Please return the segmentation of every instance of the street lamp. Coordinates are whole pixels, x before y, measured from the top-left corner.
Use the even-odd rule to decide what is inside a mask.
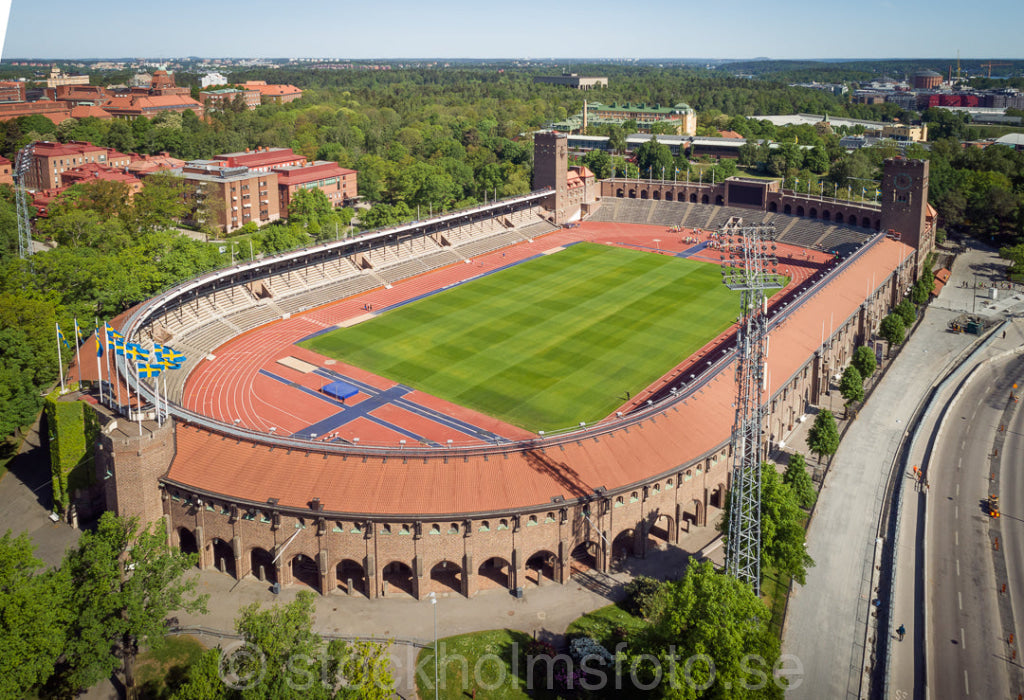
[[[435,700],[438,700],[438,668],[437,645],[437,613],[436,611],[437,597],[435,592],[431,592],[428,597],[431,601],[434,615],[434,666],[435,676],[434,680]]]

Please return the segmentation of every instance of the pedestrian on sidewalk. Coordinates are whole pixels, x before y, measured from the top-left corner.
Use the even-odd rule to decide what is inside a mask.
[[[905,627],[902,623],[896,631],[898,636],[898,641],[903,641],[906,632]]]

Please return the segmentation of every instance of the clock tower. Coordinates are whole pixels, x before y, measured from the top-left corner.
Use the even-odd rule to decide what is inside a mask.
[[[917,264],[919,272],[927,255],[934,250],[934,225],[928,220],[929,162],[925,160],[894,158],[884,161],[881,188],[881,225],[883,231],[897,233],[899,240],[917,249]]]
[[[534,135],[534,169],[533,186],[535,190],[550,188],[553,195],[546,199],[546,205],[553,215],[555,224],[561,225],[566,222],[568,202],[568,142],[567,135],[552,131],[550,132],[539,132]]]

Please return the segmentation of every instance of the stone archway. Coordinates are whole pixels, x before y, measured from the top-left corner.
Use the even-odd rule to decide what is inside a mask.
[[[840,212],[836,212],[834,219],[835,223],[840,224],[844,223],[844,217],[842,213]]]
[[[674,201],[674,195],[673,191],[670,190],[665,193],[664,201],[670,202]]]
[[[430,578],[432,590],[438,593],[449,592],[462,593],[462,586],[463,580],[462,567],[448,560],[444,560],[434,565],[430,571]]]
[[[598,568],[597,561],[597,556],[599,551],[598,544],[592,541],[586,541],[580,543],[574,547],[570,554],[571,573],[583,573]]]
[[[776,213],[778,209],[777,204],[777,203],[773,201],[769,203],[768,207],[768,211],[771,213]]]
[[[661,514],[656,519],[648,531],[649,548],[662,548],[675,543],[675,523],[674,518],[667,514]]]
[[[293,581],[299,583],[305,584],[317,592],[321,592],[320,587],[320,575],[319,568],[315,560],[307,555],[301,553],[292,558],[291,563]]]
[[[783,209],[783,213],[786,215],[791,215],[792,211],[792,206],[788,203],[784,205]]]
[[[368,597],[368,590],[366,579],[365,570],[361,563],[350,559],[344,559],[336,565],[336,573],[337,587],[350,596],[358,593]],[[351,589],[348,582],[351,581]]]
[[[697,196],[695,193],[691,193],[689,197],[690,204],[691,203],[697,203]]]
[[[250,553],[250,567],[253,574],[259,581],[266,581],[272,584],[278,582],[276,568],[271,553],[261,548],[253,548]]]
[[[802,205],[797,207],[796,212],[797,217],[801,217],[805,216],[805,211],[803,206]]]
[[[628,193],[628,198],[634,199],[637,197],[636,190],[631,189]]]
[[[180,527],[178,530],[179,550],[184,554],[198,554],[199,551],[195,536],[192,531],[184,527]]]
[[[624,194],[624,190],[622,188],[618,188],[616,191],[616,195],[614,195],[618,198],[623,198]]]
[[[640,191],[640,199],[642,200],[646,200],[649,198],[649,194],[647,190],[646,189]]]
[[[722,195],[716,195],[715,200],[715,204],[720,206],[724,204],[724,199]]]
[[[661,199],[661,195],[660,191],[655,190],[652,194],[652,199],[655,201],[660,201]]]
[[[541,550],[529,557],[526,562],[525,571],[526,582],[538,585],[543,581],[555,581],[555,567],[557,563],[557,558],[552,552],[545,550]]]
[[[213,538],[212,545],[214,568],[228,574],[234,578],[237,578],[236,572],[234,551],[231,545],[227,542],[218,538]]]
[[[392,596],[403,593],[409,596],[415,597],[415,590],[413,572],[410,566],[402,562],[394,561],[386,565],[382,571],[382,580],[387,586],[385,596]]]
[[[864,228],[871,228],[871,221],[869,217],[863,217],[861,221],[861,227]]]
[[[811,207],[808,212],[808,216],[815,219],[818,217],[818,213],[816,208],[815,207]]]
[[[831,217],[830,212],[827,210],[823,210],[821,214],[821,217],[823,221],[830,221]]]
[[[701,199],[701,203],[703,204],[707,204],[709,203],[709,199],[708,195],[704,194],[706,195],[702,195]]]
[[[508,561],[500,557],[491,557],[483,562],[478,569],[478,588],[488,588],[499,587],[507,589],[511,589],[511,567]]]
[[[618,564],[626,558],[637,556],[636,547],[636,532],[634,528],[629,528],[619,533],[613,540],[611,548],[613,564]]]
[[[709,499],[709,505],[719,509],[724,508],[725,502],[725,497],[726,489],[725,484],[720,482],[713,490]]]

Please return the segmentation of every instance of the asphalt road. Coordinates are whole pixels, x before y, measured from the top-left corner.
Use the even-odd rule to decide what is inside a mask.
[[[928,523],[925,537],[930,543],[925,579],[928,598],[929,687],[934,698],[1010,697],[1010,667],[1003,625],[999,612],[991,522],[984,509],[990,488],[991,454],[1011,384],[1024,370],[1024,359],[1017,357],[983,365],[955,398],[933,447],[928,476]],[[1024,554],[1024,532],[1016,526],[1018,552]],[[1024,566],[1024,556],[1017,556],[1017,566]],[[1021,521],[1007,517],[1007,521],[1019,526]],[[1009,459],[1020,460],[1019,451]],[[1013,454],[1007,445],[1003,454]],[[1016,579],[1024,585],[1024,575]]]
[[[1001,515],[998,525],[1008,581],[1007,586],[1010,597],[1016,634],[1024,633],[1024,411],[1018,403],[1013,406],[1009,416],[1004,413],[1005,429],[1005,441],[1001,448],[1000,471],[1000,503]],[[1024,358],[1019,358],[1011,364],[1007,381],[1018,384],[1015,394],[1020,402],[1024,383]],[[1013,646],[1017,651],[1017,669],[1018,677],[1024,676],[1021,672],[1021,646],[1019,642]]]

